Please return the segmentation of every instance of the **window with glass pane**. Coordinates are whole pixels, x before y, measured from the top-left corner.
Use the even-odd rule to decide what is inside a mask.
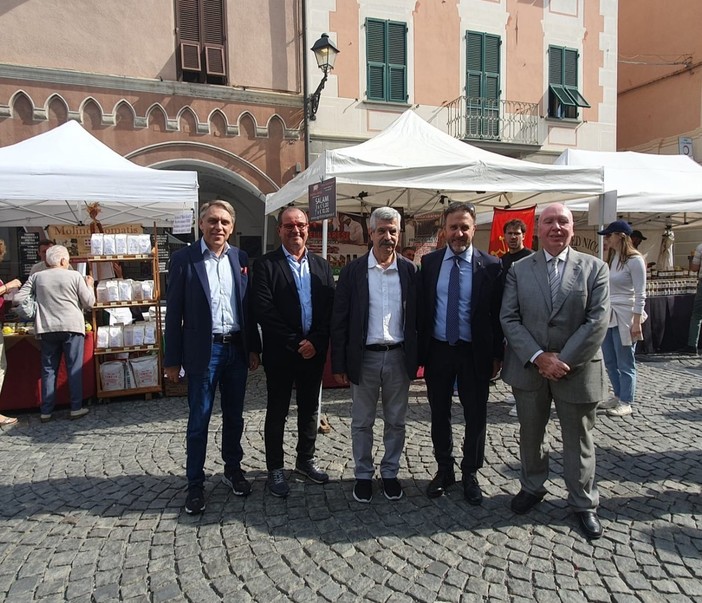
[[[590,106],[578,89],[578,61],[579,55],[577,50],[561,47],[549,46],[549,117],[574,119],[578,119],[578,107],[590,108]]]

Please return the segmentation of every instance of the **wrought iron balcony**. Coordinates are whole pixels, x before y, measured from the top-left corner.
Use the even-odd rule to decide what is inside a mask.
[[[540,145],[539,134],[539,105],[536,103],[462,96],[447,104],[448,114],[448,133],[456,138],[464,140],[483,140],[525,145]]]

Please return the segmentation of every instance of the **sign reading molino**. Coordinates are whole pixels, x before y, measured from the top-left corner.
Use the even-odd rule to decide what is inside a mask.
[[[46,231],[49,238],[57,244],[64,245],[69,251],[70,257],[85,257],[91,255],[90,250],[90,240],[92,232],[89,225],[49,225]],[[103,226],[104,232],[108,234],[124,233],[127,234],[143,234],[143,227],[139,224],[119,224],[110,226]]]

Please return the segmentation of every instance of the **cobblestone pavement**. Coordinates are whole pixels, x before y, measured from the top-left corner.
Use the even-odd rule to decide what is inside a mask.
[[[52,423],[41,424],[37,413],[20,415],[20,423],[0,434],[0,598],[9,601],[329,601],[617,601],[702,601],[702,360],[670,357],[639,363],[639,403],[633,416],[622,418],[601,417],[597,424],[598,472],[605,536],[591,545],[583,538],[565,504],[558,430],[551,424],[553,470],[547,498],[527,516],[514,516],[508,501],[518,490],[517,420],[510,416],[503,383],[491,389],[486,466],[479,476],[487,498],[479,508],[466,504],[459,485],[442,498],[429,500],[423,492],[434,470],[424,383],[412,384],[406,447],[400,473],[406,497],[390,503],[377,490],[370,506],[353,501],[348,390],[325,390],[324,405],[334,431],[318,438],[318,456],[333,478],[325,487],[291,476],[291,495],[282,501],[264,491],[263,429],[265,385],[262,370],[250,376],[244,447],[247,476],[254,479],[253,493],[246,499],[237,498],[221,483],[222,463],[218,457],[220,416],[217,411],[211,423],[205,514],[195,518],[184,514],[184,435],[187,416],[184,398],[120,402],[94,406],[86,419],[70,422],[65,411],[57,412]],[[456,404],[455,440],[461,443],[462,414]],[[286,434],[288,467],[294,462],[293,436]]]

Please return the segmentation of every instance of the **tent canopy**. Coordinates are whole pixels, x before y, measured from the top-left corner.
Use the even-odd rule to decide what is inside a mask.
[[[556,161],[556,165],[568,165],[574,167],[604,166],[605,191],[617,190],[617,214],[641,214],[638,219],[630,216],[634,223],[665,221],[671,224],[698,222],[702,219],[702,167],[689,157],[682,155],[660,155],[631,152],[601,152],[568,149]],[[573,210],[588,210],[588,201],[583,199],[566,203]]]
[[[165,226],[171,225],[174,215],[196,209],[198,197],[197,172],[158,170],[137,165],[126,159],[95,138],[74,121],[69,121],[47,132],[15,144],[0,148],[0,226],[45,226],[49,224],[76,224],[88,221],[85,203],[98,201],[102,209],[98,218],[106,224],[112,224],[129,222]]]
[[[439,210],[442,196],[455,200],[473,201],[479,214],[483,212],[490,222],[493,207],[524,206],[582,196],[600,194],[604,191],[602,169],[598,167],[579,167],[543,165],[507,157],[480,149],[460,141],[439,130],[409,110],[375,137],[355,146],[334,150],[326,150],[305,170],[278,191],[267,196],[265,213],[270,214],[289,204],[308,205],[308,186],[335,176],[337,187],[337,208],[341,210],[358,210],[362,203],[369,207],[386,206],[403,207],[411,216]]]

